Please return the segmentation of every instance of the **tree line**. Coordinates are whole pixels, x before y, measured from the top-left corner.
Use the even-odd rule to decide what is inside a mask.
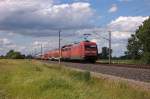
[[[7,55],[2,55],[1,54],[0,59],[23,59],[32,58],[32,56],[31,55],[27,55],[27,56],[18,51],[10,50],[10,51],[5,54]]]

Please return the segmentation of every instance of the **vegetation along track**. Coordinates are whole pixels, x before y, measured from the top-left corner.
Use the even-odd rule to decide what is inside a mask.
[[[66,65],[64,66],[76,68],[84,70],[90,70],[90,71],[99,73],[111,75],[124,78],[129,79],[135,80],[138,81],[146,82],[150,83],[150,69],[134,68],[123,67],[119,67],[114,65],[115,66],[111,66],[107,65],[107,66],[103,64],[98,64],[100,65],[96,64],[82,63],[77,63],[65,62],[61,62],[61,64]],[[45,61],[43,62],[58,64],[58,62],[52,61]]]

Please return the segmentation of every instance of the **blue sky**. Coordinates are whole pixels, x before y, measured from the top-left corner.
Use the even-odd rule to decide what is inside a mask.
[[[97,42],[100,53],[101,51],[101,47],[108,46],[108,42],[101,37],[108,37],[108,31],[112,30],[112,42],[113,56],[118,56],[123,55],[126,50],[127,40],[135,31],[142,22],[147,19],[150,14],[150,0],[22,0],[2,0],[0,3],[0,16],[1,14],[0,21],[0,55],[4,54],[11,49],[14,49],[22,52],[23,53],[27,54],[31,53],[36,50],[37,54],[40,50],[39,44],[43,44],[45,52],[46,50],[58,48],[58,30],[61,29],[61,33],[62,45],[80,41],[84,39],[83,34],[88,33],[93,34],[88,38],[92,41]]]
[[[150,11],[150,0],[62,0],[61,3],[65,2],[66,3],[73,3],[75,1],[86,1],[90,3],[92,8],[94,9],[99,16],[101,16],[100,22],[102,20],[104,20],[103,24],[102,22],[97,23],[95,23],[101,26],[105,25],[110,22],[110,21],[115,19],[120,16],[149,16],[150,14],[149,9]],[[110,9],[111,8],[114,3],[117,7],[117,9],[116,13],[108,13],[108,9]]]

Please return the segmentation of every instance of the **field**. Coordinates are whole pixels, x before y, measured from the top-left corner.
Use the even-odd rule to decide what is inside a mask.
[[[80,72],[71,70],[64,67],[51,64],[44,64],[40,62],[31,60],[0,60],[0,99],[150,99],[150,92],[139,89],[134,88],[123,82],[114,82],[106,79],[94,78],[90,78],[90,76],[88,72]]]

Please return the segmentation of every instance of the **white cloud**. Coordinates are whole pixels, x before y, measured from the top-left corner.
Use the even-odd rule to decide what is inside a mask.
[[[0,16],[1,14],[0,21],[0,30],[16,33],[22,34],[25,35],[40,36],[45,35],[43,36],[52,35],[56,35],[56,30],[60,29],[60,28],[65,30],[78,29],[88,28],[92,26],[93,17],[95,13],[94,12],[89,3],[85,2],[77,2],[69,4],[58,4],[56,5],[53,0],[23,0],[25,1],[19,0],[4,0],[0,2]]]
[[[10,45],[11,43],[11,41],[6,38],[0,38],[0,46],[5,45]]]
[[[119,17],[111,22],[112,23],[108,24],[108,27],[113,31],[119,31],[130,32],[134,32],[141,24],[142,26],[142,22],[147,19],[148,19],[148,17],[138,16],[133,17],[131,16],[121,16]]]
[[[49,45],[50,41],[34,41],[31,46],[33,46],[33,48],[38,48],[42,46],[42,47],[47,46]]]
[[[58,48],[58,42],[56,42],[56,39],[51,37],[50,40],[46,40],[40,39],[42,40],[37,40],[33,41],[33,42],[30,46],[29,44],[30,48],[30,49],[35,50],[36,49],[39,53],[41,50],[41,46],[43,48],[43,52],[44,51],[50,50]],[[53,41],[53,39],[54,39],[54,40]]]
[[[7,38],[0,38],[0,54],[3,54],[7,52],[11,49],[14,49],[16,47],[13,43],[12,41]]]
[[[118,9],[117,5],[116,4],[112,4],[111,8],[107,11],[110,13],[113,13],[117,11]]]
[[[28,50],[28,47],[21,45],[16,44],[11,40],[7,38],[0,38],[0,55],[2,55],[3,53],[3,55],[7,53],[8,51],[14,49],[12,50],[20,51],[24,53],[25,50]]]
[[[8,36],[14,36],[16,34],[12,32],[10,32],[9,31]]]
[[[127,39],[131,36],[132,32],[127,32],[117,31],[113,31],[112,33],[112,37],[116,39]]]

